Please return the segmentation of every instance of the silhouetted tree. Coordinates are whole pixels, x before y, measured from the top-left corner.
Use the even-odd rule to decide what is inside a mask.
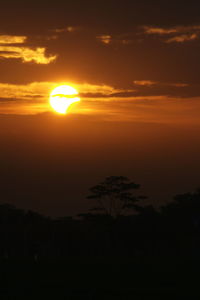
[[[170,203],[162,208],[162,213],[167,216],[170,216],[170,218],[176,220],[178,223],[187,227],[190,225],[194,225],[199,226],[200,222],[200,189],[197,189],[196,191],[192,193],[188,193],[177,195],[174,198],[174,202]]]
[[[117,217],[121,215],[126,213],[127,211],[138,210],[139,206],[136,203],[141,199],[146,197],[137,196],[133,195],[133,190],[136,190],[140,188],[140,185],[130,181],[127,177],[121,176],[109,176],[104,181],[90,189],[91,194],[86,198],[96,200],[97,206],[89,210],[96,212],[100,212],[109,216],[113,217]]]

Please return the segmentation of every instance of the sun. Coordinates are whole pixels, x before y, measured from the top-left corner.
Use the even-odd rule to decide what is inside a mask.
[[[73,103],[81,101],[80,100],[80,98],[78,96],[78,92],[74,87],[67,85],[60,85],[53,89],[53,90],[50,95],[50,104],[53,109],[58,113],[62,114],[66,114],[69,108]]]

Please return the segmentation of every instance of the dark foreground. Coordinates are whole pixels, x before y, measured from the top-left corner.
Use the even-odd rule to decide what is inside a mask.
[[[169,299],[173,296],[177,299],[199,299],[200,295],[199,285],[200,273],[200,261],[196,261],[188,258],[170,258],[144,259],[141,261],[135,261],[130,258],[107,258],[84,258],[84,260],[79,257],[63,261],[30,261],[26,260],[1,261],[0,265],[1,269],[1,276],[0,280],[1,284],[0,295],[0,299],[99,299]]]
[[[9,299],[43,299],[54,299],[58,300],[65,299],[150,299],[169,300],[172,296],[176,299],[200,299],[200,190],[194,193],[177,196],[175,201],[156,211],[152,206],[140,207],[137,214],[114,217],[106,214],[85,214],[74,219],[70,217],[55,219],[50,218],[31,211],[24,211],[9,205],[0,205],[0,300]]]

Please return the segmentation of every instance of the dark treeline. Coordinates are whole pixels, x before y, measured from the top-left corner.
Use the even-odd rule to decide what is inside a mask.
[[[139,258],[148,257],[168,256],[183,257],[198,257],[200,252],[200,191],[176,196],[171,203],[164,206],[157,210],[152,206],[145,206],[140,204],[145,197],[132,195],[139,189],[139,185],[130,182],[124,177],[109,177],[102,183],[92,188],[89,198],[95,200],[96,204],[88,214],[83,214],[74,219],[70,217],[58,218],[57,219],[43,216],[35,212],[22,210],[8,204],[4,204],[0,205],[0,257],[5,260],[23,258],[29,259],[37,261],[44,259],[64,259],[68,257],[112,256],[131,257]]]

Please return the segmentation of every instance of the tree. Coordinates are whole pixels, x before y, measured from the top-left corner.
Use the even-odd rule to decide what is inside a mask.
[[[162,214],[169,217],[171,221],[172,219],[182,227],[187,227],[188,229],[189,224],[192,225],[199,226],[200,228],[200,189],[198,189],[194,192],[177,195],[174,198],[174,202],[170,203],[162,208]]]
[[[128,211],[136,210],[140,207],[136,203],[141,199],[146,197],[138,197],[133,195],[133,190],[136,190],[140,188],[140,185],[130,181],[127,177],[119,176],[109,176],[104,181],[90,189],[91,194],[86,198],[96,200],[97,206],[89,210],[93,211],[100,212],[109,216],[116,217],[126,213]]]

